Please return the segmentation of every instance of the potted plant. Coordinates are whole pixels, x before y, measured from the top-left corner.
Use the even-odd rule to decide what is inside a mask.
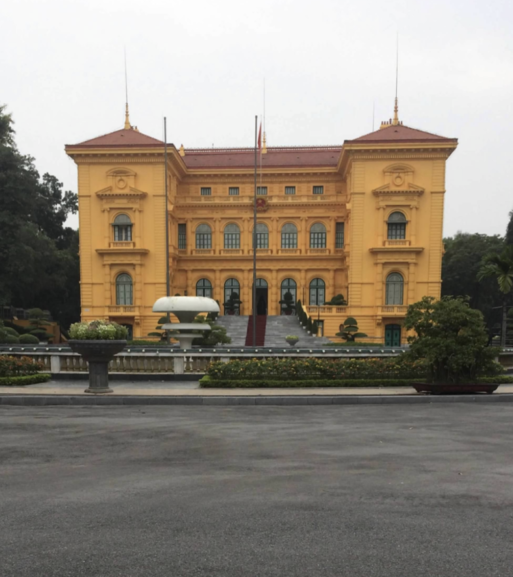
[[[285,340],[291,347],[295,346],[295,345],[299,340],[299,338],[297,336],[293,335],[287,335]]]
[[[84,391],[87,393],[112,393],[108,385],[108,365],[114,356],[124,349],[128,332],[127,328],[113,322],[101,320],[95,320],[90,322],[81,322],[72,324],[69,331],[70,338],[68,343],[73,352],[77,352],[89,364],[89,388]]]
[[[482,313],[469,307],[468,298],[446,296],[437,302],[433,297],[425,297],[420,301],[409,306],[404,325],[407,330],[415,331],[415,335],[408,337],[410,348],[404,357],[414,361],[424,358],[428,371],[428,383],[412,383],[418,392],[426,392],[434,394],[479,393],[483,392],[492,393],[499,385],[486,382],[486,378],[498,375],[504,370],[494,359],[498,354],[498,347],[487,347],[488,337]]]
[[[292,314],[295,309],[295,307],[293,297],[290,291],[288,291],[283,295],[283,299],[279,301],[279,304],[282,305],[282,312],[283,314],[288,316],[292,315]]]
[[[230,315],[235,315],[240,309],[241,301],[238,293],[234,291],[231,294],[228,300],[223,304],[225,308],[225,314]]]

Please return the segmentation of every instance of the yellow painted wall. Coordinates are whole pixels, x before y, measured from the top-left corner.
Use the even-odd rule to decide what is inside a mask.
[[[258,251],[258,277],[266,280],[269,287],[269,314],[279,314],[280,287],[283,279],[292,277],[297,283],[297,296],[308,306],[309,283],[314,277],[322,278],[326,284],[326,299],[341,292],[349,301],[348,307],[309,307],[311,315],[325,320],[325,335],[333,336],[347,316],[357,317],[359,328],[373,339],[383,340],[386,324],[401,324],[407,305],[426,295],[439,296],[441,281],[442,233],[445,184],[445,162],[456,145],[426,144],[357,144],[353,141],[344,146],[338,167],[333,168],[265,169],[261,184],[268,187],[267,210],[257,216],[269,227],[269,249]],[[166,293],[164,164],[163,147],[149,148],[67,149],[78,165],[82,319],[107,318],[134,325],[134,337],[144,337],[155,328],[159,315],[150,312],[154,301]],[[242,315],[251,313],[252,247],[253,171],[241,169],[207,171],[187,169],[176,149],[171,146],[168,162],[171,294],[196,294],[196,282],[203,277],[213,284],[213,297],[223,304],[225,279],[236,278],[241,285]],[[390,272],[398,272],[405,278],[403,306],[385,306],[385,281]],[[407,219],[406,241],[388,242],[386,220],[392,211],[402,211]],[[119,273],[127,273],[133,278],[134,302],[132,306],[116,305],[115,279]],[[112,221],[121,213],[129,216],[133,224],[132,243],[114,243]],[[327,228],[327,249],[310,249],[309,244],[309,227],[319,221]],[[298,250],[281,249],[281,227],[290,221],[297,225],[298,233]],[[241,231],[241,249],[228,250],[223,247],[223,229],[229,223],[236,223]],[[205,222],[213,231],[211,250],[198,250],[195,245],[195,228]],[[345,222],[345,249],[335,249],[335,224]],[[187,225],[187,245],[185,250],[178,250],[178,223]],[[324,185],[324,195],[312,195],[313,185]],[[240,187],[240,196],[228,196],[229,186]],[[212,196],[200,196],[200,187],[212,187]],[[296,195],[285,196],[285,186],[296,186]]]

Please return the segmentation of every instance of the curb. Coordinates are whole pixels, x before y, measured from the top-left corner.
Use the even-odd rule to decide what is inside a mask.
[[[513,394],[506,394],[486,395],[407,395],[373,396],[347,395],[331,396],[327,395],[317,396],[181,396],[109,395],[105,396],[67,395],[0,395],[0,402],[2,406],[8,405],[23,406],[83,406],[98,405],[105,406],[118,405],[192,405],[216,406],[253,405],[282,406],[305,405],[359,405],[392,404],[484,403],[513,402]]]

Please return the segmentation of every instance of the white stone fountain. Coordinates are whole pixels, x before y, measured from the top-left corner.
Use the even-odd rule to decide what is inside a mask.
[[[178,339],[180,349],[188,349],[192,348],[192,341],[201,336],[198,332],[204,333],[210,331],[212,327],[207,323],[195,323],[193,322],[198,314],[220,312],[219,306],[215,300],[207,297],[189,296],[167,296],[158,299],[153,306],[153,312],[166,313],[174,314],[179,320],[179,323],[167,323],[162,325],[162,329],[178,332],[172,337]],[[195,333],[187,331],[197,331]]]

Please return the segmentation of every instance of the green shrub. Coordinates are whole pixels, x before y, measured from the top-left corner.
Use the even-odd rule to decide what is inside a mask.
[[[39,340],[37,336],[30,334],[23,334],[19,336],[19,343],[22,344],[39,344]]]
[[[26,356],[20,356],[0,355],[0,377],[6,377],[17,376],[37,373],[45,368],[40,362]]]
[[[84,340],[126,340],[128,333],[128,329],[114,322],[102,320],[95,320],[88,323],[84,322],[75,323],[70,326],[69,334],[71,339]]]
[[[488,347],[488,335],[481,312],[470,308],[468,298],[446,296],[437,301],[432,297],[425,297],[420,301],[409,306],[404,323],[405,329],[415,331],[415,336],[407,337],[411,347],[405,355],[412,360],[425,359],[429,377],[432,382],[441,383],[473,382],[481,375],[498,375],[503,369],[494,359],[499,352],[497,347]]]
[[[16,337],[19,337],[19,333],[14,329],[10,327],[4,326],[3,329],[6,333],[12,335]]]
[[[350,342],[354,342],[356,338],[363,338],[367,337],[367,334],[358,332],[359,330],[356,319],[352,317],[350,317],[345,320],[343,324],[338,327],[340,332],[336,333],[336,336],[339,336],[346,341]]]
[[[412,379],[326,379],[321,378],[297,380],[242,379],[214,379],[207,375],[199,380],[201,388],[333,388],[338,387],[342,388],[355,387],[388,387],[411,386]],[[417,379],[416,382],[422,381],[422,379]]]
[[[388,358],[345,359],[325,359],[316,357],[304,358],[281,358],[233,360],[226,363],[218,361],[210,364],[207,374],[213,378],[226,380],[235,379],[305,380],[318,378],[329,379],[385,379],[424,378],[426,374],[426,368],[423,361],[410,361],[401,356]]]
[[[4,342],[7,344],[15,344],[19,343],[19,338],[9,333],[8,332],[5,336],[5,338]]]
[[[215,324],[214,320],[212,320],[202,315],[198,315],[194,320],[194,323],[202,324],[206,323],[210,325],[211,329],[210,331],[194,339],[192,344],[196,346],[213,347],[219,344],[230,344],[232,339],[228,336],[225,328],[219,325]]]
[[[337,347],[341,349],[347,348],[349,347],[365,349],[367,348],[378,349],[383,349],[385,345],[382,343],[369,342],[361,341],[350,341],[346,342],[333,342],[321,345],[324,347]],[[400,349],[400,347],[395,347],[395,349]]]
[[[40,383],[46,382],[51,379],[51,375],[47,374],[31,374],[33,375],[14,376],[0,377],[0,386],[22,386]]]

